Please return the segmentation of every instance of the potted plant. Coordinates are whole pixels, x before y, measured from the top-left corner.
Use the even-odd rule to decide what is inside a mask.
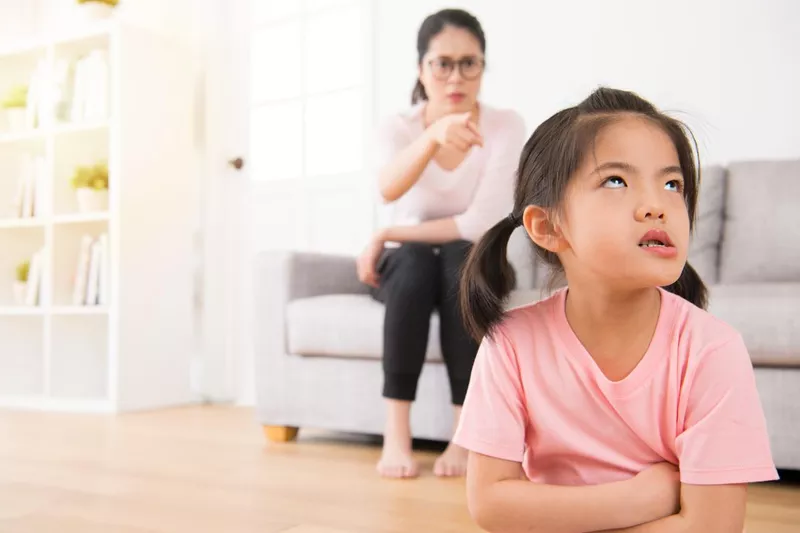
[[[16,266],[16,275],[13,287],[13,296],[15,304],[20,305],[24,304],[26,300],[27,286],[29,272],[30,266],[30,262],[26,260]]]
[[[72,186],[76,192],[79,213],[85,213],[106,211],[108,208],[108,189],[109,183],[108,168],[106,162],[101,162],[91,166],[81,166],[77,167],[71,181]]]
[[[2,102],[2,106],[6,114],[9,130],[13,132],[18,132],[24,129],[25,125],[28,87],[24,85],[17,85],[10,90]]]
[[[76,0],[84,16],[91,21],[101,20],[110,18],[119,2],[119,0]]]

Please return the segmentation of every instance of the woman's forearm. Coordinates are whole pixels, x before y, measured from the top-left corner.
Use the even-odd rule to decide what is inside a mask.
[[[379,174],[379,187],[381,195],[386,202],[392,202],[403,196],[418,180],[424,170],[437,151],[439,145],[427,131],[398,153],[390,163]]]
[[[432,244],[440,244],[456,240],[461,239],[459,230],[453,218],[444,218],[428,221],[412,226],[396,226],[386,228],[380,231],[378,239],[386,242],[422,242]]]
[[[493,484],[482,491],[479,496],[470,501],[470,511],[479,526],[491,533],[547,533],[557,531],[561,533],[583,533],[613,529],[620,529],[637,525],[647,521],[649,513],[646,504],[640,502],[632,485],[627,481],[599,485],[579,486],[561,486],[532,483],[526,480],[505,480]]]

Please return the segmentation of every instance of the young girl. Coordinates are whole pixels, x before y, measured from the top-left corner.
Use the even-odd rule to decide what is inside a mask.
[[[739,533],[743,528],[747,483],[777,479],[750,359],[739,333],[705,311],[706,288],[686,259],[696,209],[699,180],[693,150],[682,125],[630,92],[601,88],[577,106],[566,109],[546,120],[529,139],[520,158],[513,212],[487,232],[471,253],[462,280],[462,310],[474,336],[482,339],[454,442],[470,451],[466,483],[470,512],[480,526],[491,532],[582,532],[597,531]],[[556,273],[564,273],[568,285],[545,300],[502,314],[503,301],[514,284],[505,253],[510,234],[522,224],[540,256]]]

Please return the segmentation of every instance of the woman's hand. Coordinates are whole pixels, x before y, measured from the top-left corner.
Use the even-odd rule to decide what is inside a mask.
[[[441,118],[428,127],[427,132],[431,137],[439,146],[450,145],[461,151],[465,152],[473,146],[483,146],[483,139],[477,126],[471,119],[471,112],[447,115]]]
[[[384,248],[384,240],[377,234],[370,242],[357,259],[357,268],[358,276],[360,281],[375,288],[379,288],[379,276],[377,272],[377,264],[382,252]]]

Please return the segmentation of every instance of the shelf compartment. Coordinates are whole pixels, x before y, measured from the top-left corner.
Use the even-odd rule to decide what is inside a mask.
[[[0,56],[0,68],[4,72],[0,80],[0,101],[4,100],[13,88],[20,86],[30,87],[32,78],[41,64],[46,62],[46,48],[23,51],[17,54],[5,56]],[[26,111],[24,106],[21,110],[21,119],[15,123],[6,109],[0,109],[0,135],[8,135],[12,136],[29,134],[32,129],[25,118]]]
[[[96,309],[97,304],[85,305],[85,300],[75,298],[75,286],[79,271],[79,262],[84,241],[87,237],[92,242],[99,241],[103,234],[108,235],[108,223],[102,220],[84,222],[77,222],[55,226],[53,242],[54,249],[53,260],[53,304],[55,308],[63,311],[69,309],[75,312],[79,309],[86,308]],[[83,313],[93,313],[98,312],[86,309]],[[110,283],[105,283],[105,290],[109,289]],[[89,274],[84,262],[85,275]],[[86,294],[86,290],[81,290],[82,295]],[[107,298],[103,301],[108,302]]]
[[[72,188],[71,180],[78,166],[91,166],[103,162],[108,162],[109,156],[109,140],[107,128],[97,129],[76,129],[72,131],[67,130],[55,139],[55,152],[53,196],[53,209],[56,216],[69,215],[79,215],[76,191]],[[113,188],[113,175],[109,181]]]
[[[0,308],[9,308],[21,306],[29,306],[28,302],[16,302],[14,292],[17,266],[24,261],[32,261],[34,254],[44,249],[44,227],[21,227],[19,228],[8,228],[0,232],[0,281]],[[38,297],[35,305],[39,305],[47,300],[46,296],[41,289],[46,285],[42,282],[47,272],[47,262],[49,258],[43,251],[40,256],[39,286]],[[34,276],[32,267],[28,279]]]
[[[4,396],[35,396],[43,393],[44,359],[44,345],[43,338],[44,318],[40,316],[1,316],[0,321],[0,339],[3,339],[3,347],[0,351],[0,388]]]
[[[0,144],[0,198],[4,201],[0,208],[0,225],[8,223],[22,225],[29,223],[31,216],[41,217],[46,215],[50,209],[46,202],[49,196],[50,172],[44,143],[39,141],[22,141]]]
[[[108,380],[108,318],[104,316],[85,316],[53,315],[51,319],[51,331],[49,389],[49,396],[67,399],[99,400],[106,397]]]
[[[69,101],[57,106],[56,123],[60,125],[73,126],[77,128],[90,127],[101,121],[107,121],[110,115],[110,83],[111,79],[110,64],[110,37],[108,33],[90,35],[65,43],[57,44],[54,49],[53,62],[56,73],[69,73],[66,78],[70,91]]]

